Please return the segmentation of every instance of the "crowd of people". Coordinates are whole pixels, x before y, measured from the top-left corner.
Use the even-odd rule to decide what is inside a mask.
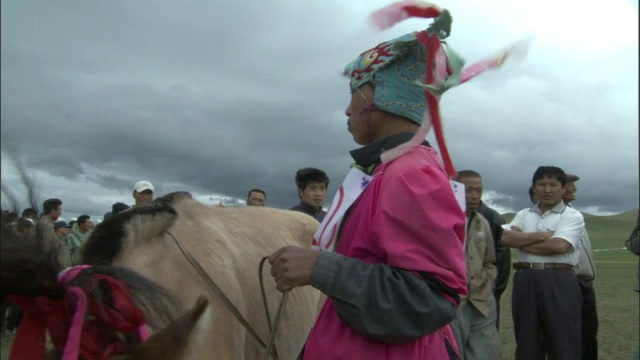
[[[437,101],[445,90],[462,83],[486,69],[499,66],[508,54],[465,73],[455,51],[444,51],[444,39],[450,34],[451,18],[449,12],[434,5],[402,2],[377,14],[386,27],[410,15],[436,19],[428,29],[392,39],[362,53],[344,69],[351,89],[351,100],[346,110],[348,130],[360,147],[350,153],[355,163],[326,212],[323,207],[330,178],[318,168],[299,169],[295,177],[300,203],[290,209],[310,215],[321,222],[310,249],[290,246],[281,248],[268,257],[276,286],[281,292],[309,284],[327,295],[300,357],[306,359],[500,359],[502,352],[499,336],[500,298],[508,283],[512,267],[515,271],[511,301],[517,359],[598,359],[598,322],[594,287],[595,269],[589,239],[582,214],[569,205],[575,198],[577,177],[555,166],[541,166],[533,173],[530,190],[533,203],[517,213],[511,223],[481,201],[483,186],[481,174],[472,170],[455,171],[445,146]],[[30,231],[51,246],[59,246],[60,262],[70,265],[78,262],[77,249],[91,232],[91,217],[81,217],[71,226],[56,222],[62,211],[62,201],[50,198],[43,205],[43,214],[31,228],[21,219],[15,221],[17,231]],[[132,188],[136,207],[153,200],[154,188],[149,181],[140,181]],[[266,191],[252,188],[247,197],[248,206],[266,206]],[[439,155],[424,138],[433,127],[440,150]],[[127,209],[125,204],[114,204],[110,216]],[[465,189],[463,199],[455,197],[461,186]],[[637,252],[637,228],[634,242],[628,246]],[[400,16],[388,16],[399,9],[405,12]],[[510,249],[514,249],[517,260],[512,262]]]
[[[58,256],[58,260],[64,268],[81,264],[81,248],[91,235],[94,225],[91,216],[86,214],[78,216],[76,220],[68,222],[61,220],[63,208],[63,203],[60,199],[52,198],[44,201],[42,205],[42,213],[39,218],[37,212],[33,207],[24,209],[19,218],[16,212],[8,211],[3,211],[2,224],[11,228],[16,233],[41,239],[46,249],[54,249]],[[14,303],[3,301],[2,308],[0,315],[2,319],[2,333],[15,333],[22,317],[22,311]],[[140,181],[133,186],[133,197],[135,201],[134,207],[149,202],[153,199],[153,185],[147,181]],[[111,211],[105,214],[104,219],[108,219],[112,215],[128,209],[129,205],[120,202],[113,204]]]
[[[329,178],[325,172],[319,169],[309,167],[301,169],[296,172],[295,179],[298,195],[300,200],[299,204],[292,207],[288,210],[300,211],[313,217],[321,223],[327,213],[323,208],[326,199],[327,191],[329,184]],[[266,206],[266,192],[261,189],[251,189],[248,194],[246,202],[247,206]]]

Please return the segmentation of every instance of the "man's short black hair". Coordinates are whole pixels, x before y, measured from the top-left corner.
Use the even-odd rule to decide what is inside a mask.
[[[114,203],[112,206],[111,216],[115,215],[130,208],[130,206],[126,204],[121,202],[116,202],[118,203]]]
[[[18,219],[17,213],[8,211],[3,211],[2,216],[2,221],[4,224],[8,224],[19,220]]]
[[[324,183],[327,188],[329,184],[329,178],[324,171],[314,168],[304,168],[297,171],[295,178],[296,184],[299,190],[304,190],[309,184],[313,182],[317,182]]]
[[[247,197],[247,199],[249,199],[251,195],[251,193],[255,192],[263,194],[266,200],[266,194],[263,190],[259,189],[252,189],[248,192]]]
[[[81,215],[77,218],[77,222],[79,226],[84,224],[86,221],[90,219],[90,216],[88,215]]]
[[[21,216],[23,218],[28,218],[37,217],[37,212],[35,209],[31,208],[27,208],[23,210]]]
[[[462,170],[458,172],[457,173],[454,180],[459,181],[460,181],[461,178],[467,177],[478,178],[482,179],[481,175],[475,171],[473,170]]]
[[[52,211],[57,211],[62,204],[62,201],[58,199],[54,198],[50,199],[48,199],[43,202],[43,215],[47,215]]]
[[[561,168],[554,166],[540,166],[535,172],[532,179],[532,185],[536,186],[535,185],[537,181],[545,177],[551,179],[556,178],[563,186],[567,183],[567,178],[565,172]]]
[[[534,188],[533,186],[534,185],[530,186],[529,190],[528,190],[530,201],[533,203],[535,199]]]

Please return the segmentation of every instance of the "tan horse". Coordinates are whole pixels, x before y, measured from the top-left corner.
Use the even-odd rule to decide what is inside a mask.
[[[263,348],[210,290],[203,279],[185,257],[169,233],[189,252],[238,309],[266,343],[270,335],[259,286],[258,264],[263,257],[286,245],[309,247],[312,236],[318,226],[317,221],[304,213],[259,207],[227,208],[212,208],[198,202],[181,193],[175,193],[156,200],[151,206],[128,211],[98,225],[83,250],[83,261],[88,264],[111,264],[132,269],[175,293],[185,308],[191,308],[200,296],[207,297],[211,305],[200,320],[188,340],[199,345],[187,347],[183,359],[259,359],[266,353]],[[302,347],[315,320],[319,292],[308,286],[291,290],[275,342],[280,359],[295,359]],[[277,291],[267,263],[264,270],[265,289],[271,316],[275,316],[282,294]]]

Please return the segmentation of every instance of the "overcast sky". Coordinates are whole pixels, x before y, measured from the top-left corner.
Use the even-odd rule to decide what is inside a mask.
[[[118,200],[132,205],[132,185],[139,180],[151,180],[159,194],[186,189],[207,204],[243,205],[249,188],[264,188],[269,206],[285,208],[298,204],[294,175],[297,169],[310,166],[325,170],[331,179],[326,207],[353,162],[347,152],[357,147],[347,130],[344,110],[350,98],[347,80],[341,74],[345,64],[380,42],[429,25],[430,21],[411,20],[378,34],[366,23],[367,14],[390,2],[382,0],[265,1],[73,0],[7,0],[1,4],[1,105],[2,183],[18,194],[23,193],[7,150],[13,148],[37,184],[40,199],[61,198],[66,219],[84,213],[100,217]],[[505,0],[448,0],[437,4],[450,10],[454,20],[449,44],[471,63],[528,34],[537,34],[529,54],[522,63],[509,63],[501,70],[488,73],[446,93],[441,102],[445,133],[456,169],[474,169],[483,175],[486,201],[502,212],[520,209],[528,204],[527,190],[534,170],[541,165],[555,165],[579,175],[577,209],[596,214],[609,214],[638,208],[638,1],[622,0],[595,1],[551,0],[528,2]]]

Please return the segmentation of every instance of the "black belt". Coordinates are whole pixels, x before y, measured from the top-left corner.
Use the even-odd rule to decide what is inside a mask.
[[[569,264],[561,263],[547,263],[525,262],[520,262],[512,264],[515,270],[526,269],[533,269],[540,270],[544,269],[565,270],[573,270],[574,266]]]

